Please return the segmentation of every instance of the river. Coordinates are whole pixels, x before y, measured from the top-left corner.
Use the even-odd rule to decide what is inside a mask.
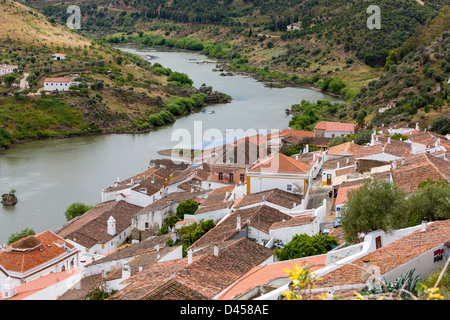
[[[212,60],[198,53],[171,50],[134,48],[121,48],[123,50],[145,56],[153,62],[158,62],[174,71],[186,73],[194,82],[194,87],[199,87],[204,83],[216,90],[230,95],[233,99],[231,103],[208,106],[191,115],[180,118],[174,123],[145,134],[116,134],[35,141],[19,144],[8,150],[0,151],[0,194],[15,188],[19,202],[13,207],[0,206],[0,243],[6,243],[11,234],[29,227],[38,233],[48,230],[54,231],[65,223],[64,211],[71,203],[78,202],[94,205],[100,202],[102,188],[109,186],[118,178],[125,179],[146,169],[150,159],[162,158],[158,151],[179,145],[181,141],[172,139],[175,129],[193,133],[195,123],[197,129],[200,124],[202,132],[212,129],[217,129],[225,135],[226,129],[259,130],[285,129],[288,125],[289,119],[283,110],[304,99],[311,101],[326,99],[337,103],[341,100],[315,90],[303,88],[270,88],[248,76],[237,75],[231,76],[220,76],[220,72],[212,71],[217,66]]]

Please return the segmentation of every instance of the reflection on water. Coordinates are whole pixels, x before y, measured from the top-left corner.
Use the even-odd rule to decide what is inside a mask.
[[[175,146],[180,141],[172,139],[172,134],[178,129],[194,132],[194,123],[201,124],[201,132],[211,129],[217,129],[225,133],[226,129],[258,130],[285,129],[289,120],[286,116],[284,110],[303,99],[313,101],[321,99],[340,101],[317,91],[303,88],[270,88],[248,76],[220,76],[220,72],[214,72],[215,63],[206,57],[196,53],[129,48],[125,50],[147,56],[153,62],[157,61],[163,65],[177,71],[187,73],[197,87],[205,84],[233,97],[232,103],[209,106],[188,116],[180,118],[173,124],[145,134],[115,134],[99,136],[76,137],[68,139],[47,140],[23,143],[10,150],[0,152],[0,194],[15,188],[19,201],[14,208],[0,207],[0,243],[5,243],[10,235],[25,228],[33,228],[37,233],[47,230],[56,230],[65,222],[64,211],[72,202],[81,202],[91,205],[97,204],[101,198],[101,190],[114,182],[117,178],[124,179],[145,170],[150,159],[161,158],[157,151]],[[213,63],[198,63],[206,61]]]

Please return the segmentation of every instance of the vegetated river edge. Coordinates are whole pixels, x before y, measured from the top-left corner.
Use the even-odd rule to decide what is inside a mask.
[[[322,100],[341,101],[331,96],[313,90],[298,88],[268,88],[253,78],[236,75],[232,77],[222,77],[216,72],[212,72],[213,64],[202,63],[207,58],[201,54],[188,52],[164,51],[148,48],[141,54],[151,56],[150,60],[187,74],[192,78],[196,87],[205,82],[217,90],[233,97],[232,102],[207,106],[196,112],[180,118],[175,122],[155,129],[151,132],[134,134],[106,134],[74,137],[69,139],[52,139],[32,141],[0,152],[0,190],[7,192],[14,188],[19,201],[14,207],[0,206],[0,243],[5,243],[11,233],[19,232],[26,228],[32,228],[38,233],[47,230],[56,230],[65,223],[64,211],[74,202],[81,202],[91,205],[97,205],[101,200],[100,194],[102,189],[110,185],[119,178],[124,179],[146,170],[150,159],[166,158],[157,151],[174,147],[178,141],[172,139],[173,132],[180,129],[186,132],[194,132],[195,125],[201,124],[204,132],[211,128],[224,132],[229,128],[256,129],[283,129],[288,126],[289,118],[284,112],[285,108],[304,99],[310,101]]]

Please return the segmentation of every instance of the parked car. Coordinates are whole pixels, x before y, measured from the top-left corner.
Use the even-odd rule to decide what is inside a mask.
[[[337,228],[342,226],[341,221],[341,217],[336,217],[333,223],[334,228]]]

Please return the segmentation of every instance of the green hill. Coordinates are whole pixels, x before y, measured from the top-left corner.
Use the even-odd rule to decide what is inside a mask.
[[[139,57],[114,48],[108,44],[103,44],[75,32],[28,7],[10,0],[3,0],[0,4],[0,54],[0,64],[17,65],[17,71],[2,78],[4,84],[0,84],[0,148],[8,147],[13,143],[23,140],[78,135],[117,132],[141,132],[150,130],[161,122],[151,122],[150,116],[157,115],[164,118],[163,124],[175,121],[175,116],[180,116],[190,111],[185,108],[177,109],[177,114],[167,114],[166,105],[191,95],[195,98],[199,97],[199,90],[169,79],[172,70],[161,67],[157,68]],[[43,83],[46,77],[63,77],[68,76],[79,83],[68,92],[50,93],[43,93]],[[208,101],[211,91],[204,91],[206,95],[201,95],[201,103],[193,104],[189,107],[199,106]],[[67,55],[67,59],[56,61],[52,59],[52,53],[63,53]],[[27,80],[30,86],[24,90],[20,90],[19,83]],[[164,74],[160,72],[161,68],[167,70]]]

